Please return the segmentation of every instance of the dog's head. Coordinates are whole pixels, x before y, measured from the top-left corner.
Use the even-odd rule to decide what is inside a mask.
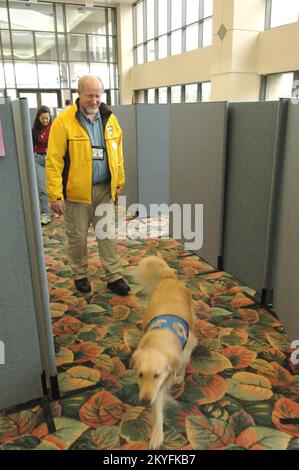
[[[137,377],[139,388],[139,397],[140,401],[149,404],[153,404],[160,390],[172,377],[175,378],[178,365],[178,361],[173,358],[170,359],[167,355],[160,351],[155,349],[143,348],[136,350],[132,357],[134,370]]]

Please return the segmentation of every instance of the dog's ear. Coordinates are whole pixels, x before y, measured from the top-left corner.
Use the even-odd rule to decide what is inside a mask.
[[[138,348],[133,354],[131,357],[130,362],[130,368],[135,368],[135,366],[141,351]]]

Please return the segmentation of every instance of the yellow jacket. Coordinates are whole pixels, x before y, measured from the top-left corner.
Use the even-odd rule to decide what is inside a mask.
[[[77,118],[78,107],[78,100],[75,104],[58,115],[53,122],[49,137],[46,161],[46,175],[47,193],[50,201],[61,199],[66,199],[71,202],[86,203],[92,204],[92,149],[88,133]],[[111,191],[112,199],[115,200],[116,191],[118,187],[123,187],[125,182],[125,176],[122,143],[122,132],[116,117],[112,113],[108,106],[102,103],[99,109],[103,124],[109,167],[111,175]]]

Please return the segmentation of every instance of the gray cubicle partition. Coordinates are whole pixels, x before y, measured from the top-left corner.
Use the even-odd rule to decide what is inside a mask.
[[[0,409],[24,403],[41,397],[47,393],[46,383],[52,387],[53,396],[58,394],[53,338],[51,330],[51,324],[45,267],[44,262],[42,240],[34,166],[29,112],[26,98],[18,100],[12,103],[8,99],[0,101],[0,114],[5,150],[5,154],[0,160],[0,216],[1,222],[0,241],[0,342],[4,344],[5,356],[4,364],[0,364]]]
[[[275,204],[278,189],[277,172],[283,156],[282,148],[287,110],[287,103],[285,99],[278,102],[236,103],[229,104],[228,139],[228,156],[226,178],[226,198],[224,224],[224,240],[223,263],[225,270],[261,294],[263,303],[270,299],[272,287],[271,274],[273,268],[271,264],[273,253],[273,226],[275,218]]]
[[[137,105],[137,141],[138,163],[138,172],[139,202],[145,206],[149,215],[155,215],[152,207],[150,212],[150,205],[169,204],[169,109],[169,105]]]
[[[280,203],[278,222],[276,226],[277,236],[277,254],[275,266],[273,308],[278,315],[286,329],[290,341],[299,340],[299,160],[298,156],[299,152],[299,104],[290,103],[288,112],[285,155],[281,182]]]
[[[217,268],[221,262],[224,190],[227,121],[227,102],[211,103],[177,104],[170,105],[170,202],[181,204],[203,204],[203,244],[201,249],[192,250],[199,254],[202,258]],[[198,232],[200,225],[199,216],[196,221],[192,210],[192,227]],[[186,241],[184,236],[182,241]]]
[[[29,108],[29,112],[30,118],[31,127],[32,127],[36,116],[37,110],[37,108]]]
[[[124,190],[121,194],[127,196],[127,208],[132,204],[138,203],[138,170],[137,147],[137,134],[136,111],[136,107],[132,105],[125,106],[112,106],[111,109],[118,119],[123,132],[123,148],[126,172],[126,182]]]

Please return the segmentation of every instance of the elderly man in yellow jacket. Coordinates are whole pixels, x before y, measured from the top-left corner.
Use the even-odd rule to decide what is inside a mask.
[[[51,204],[51,209],[59,215],[64,215],[68,244],[68,254],[75,285],[78,291],[85,293],[92,291],[87,275],[88,262],[87,253],[87,236],[90,223],[95,228],[102,218],[97,209],[101,205],[108,204],[112,209],[125,182],[125,177],[122,146],[122,132],[116,118],[108,107],[101,100],[104,89],[101,79],[95,76],[83,76],[78,83],[78,93],[79,97],[74,105],[60,113],[53,122],[49,138],[46,165],[47,194]],[[106,274],[108,288],[119,295],[127,295],[130,290],[121,273],[121,263],[114,237],[101,237],[98,241],[99,255]],[[111,217],[110,223],[114,222]]]

